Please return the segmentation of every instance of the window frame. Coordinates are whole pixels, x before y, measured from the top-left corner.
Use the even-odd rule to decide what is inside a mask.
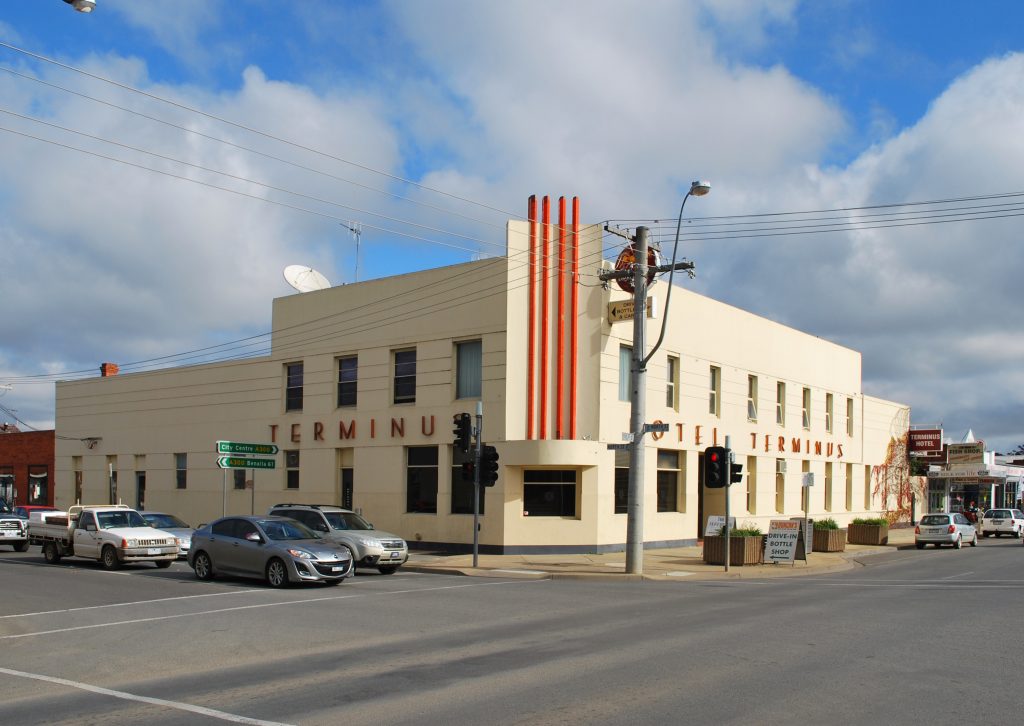
[[[679,451],[671,449],[658,449],[656,455],[656,511],[660,513],[675,512],[680,512],[680,485],[683,470]],[[663,466],[669,456],[674,457],[673,467]],[[663,497],[663,492],[670,492],[670,495]]]
[[[175,458],[175,481],[177,490],[182,490],[187,489],[188,455],[186,452],[172,454]]]
[[[666,358],[666,406],[675,411],[679,411],[678,385],[679,381],[680,360],[678,356],[669,354]]]
[[[758,376],[748,373],[747,413],[747,418],[748,422],[756,423],[758,419]]]
[[[392,358],[393,378],[392,382],[393,396],[393,404],[397,405],[408,404],[415,404],[416,400],[417,366],[417,351],[415,347],[392,351]],[[400,389],[408,386],[411,380],[412,393],[404,392],[400,394]],[[400,356],[406,356],[411,353],[411,360],[399,361]]]
[[[303,360],[284,364],[285,382],[285,412],[303,412],[304,399],[304,364]]]
[[[283,450],[285,463],[285,474],[286,478],[285,487],[288,490],[298,490],[300,487],[300,472],[301,452],[297,449]]]
[[[709,368],[710,379],[709,384],[709,403],[708,414],[718,417],[721,417],[721,388],[722,384],[721,367],[712,365]]]
[[[826,393],[825,408],[825,429],[827,433],[833,433],[833,418],[834,397],[832,393]]]
[[[439,487],[439,446],[434,445],[426,446],[405,446],[406,513],[415,514],[437,514]],[[419,459],[422,453],[423,461],[413,461],[414,457]],[[413,501],[414,493],[419,496]]]
[[[455,362],[456,366],[455,383],[455,399],[480,399],[482,395],[482,380],[483,364],[482,357],[483,353],[482,344],[482,339],[473,339],[455,342]],[[472,364],[475,369],[475,380],[470,379],[468,383],[464,383],[464,367]],[[477,352],[476,363],[464,361],[463,351],[467,351],[466,356],[470,357],[468,353],[475,344]],[[464,384],[470,390],[463,390]]]
[[[776,394],[776,424],[785,428],[786,422],[786,383],[783,381],[777,381]]]
[[[812,410],[811,406],[812,400],[811,391],[810,387],[803,387],[802,392],[802,426],[804,430],[811,430],[812,414]]]
[[[336,368],[338,373],[336,407],[354,407],[358,405],[358,355],[352,355],[338,357]],[[346,369],[346,364],[350,362],[353,364]]]
[[[618,400],[621,402],[631,402],[632,373],[632,346],[620,344],[619,349],[619,373]]]
[[[522,517],[528,517],[574,519],[579,519],[579,472],[574,469],[524,469],[523,474],[523,500]],[[548,489],[553,495],[557,492],[559,502],[557,512],[552,505],[548,510],[535,508],[531,511],[532,503]],[[532,479],[542,479],[545,481],[529,481]]]

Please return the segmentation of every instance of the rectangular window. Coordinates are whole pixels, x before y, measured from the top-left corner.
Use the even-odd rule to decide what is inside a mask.
[[[247,470],[243,469],[233,469],[233,485],[235,490],[242,490],[246,489],[246,474]]]
[[[630,401],[631,381],[632,349],[628,346],[622,345],[619,351],[619,392],[618,396],[620,401]]]
[[[676,512],[680,511],[678,506],[681,470],[679,452],[674,450],[658,450],[657,457],[657,512]]]
[[[852,511],[853,507],[853,466],[851,463],[847,463],[845,469],[845,507],[846,511]]]
[[[299,489],[300,483],[300,454],[299,450],[285,450],[286,484],[286,489]]]
[[[833,466],[832,462],[825,462],[825,469],[824,496],[824,510],[831,512],[833,508],[832,502],[833,492]]]
[[[49,469],[47,465],[29,465],[28,470],[28,475],[29,479],[28,484],[29,488],[28,493],[28,504],[33,505],[48,505],[49,474]]]
[[[83,483],[84,483],[82,467],[82,456],[72,456],[72,462],[74,478],[73,479],[75,496],[74,503],[82,503],[83,491]]]
[[[617,514],[626,514],[628,502],[628,486],[629,476],[630,454],[629,450],[615,450],[615,457],[614,482],[614,512]]]
[[[672,356],[667,356],[666,384],[666,406],[671,409],[678,410],[678,390],[679,358]]]
[[[393,400],[394,404],[403,403],[415,403],[416,397],[416,349],[411,350],[399,351],[394,352],[394,395]],[[436,482],[436,470],[435,472],[435,484]]]
[[[178,489],[186,489],[187,485],[187,453],[175,453],[176,487]]]
[[[358,356],[351,356],[338,359],[338,378],[337,405],[341,407],[357,405]]]
[[[775,509],[777,513],[784,513],[785,509],[785,485],[786,463],[785,459],[776,459],[775,500]]]
[[[16,502],[15,481],[14,466],[0,466],[0,498],[4,499],[7,505],[11,507],[15,506]],[[76,503],[82,501],[77,498]],[[74,458],[80,460],[80,456]]]
[[[748,375],[748,392],[747,411],[748,421],[753,422],[757,422],[758,377],[754,375]]]
[[[852,437],[854,434],[854,400],[851,398],[846,398],[846,431],[848,436]]]
[[[864,507],[865,511],[872,511],[871,481],[871,465],[864,465]]]
[[[480,340],[456,343],[457,368],[456,379],[456,398],[460,399],[467,398],[480,398],[482,383],[482,344]]]
[[[286,364],[286,411],[303,411],[303,392],[304,366],[302,362]]]
[[[826,432],[831,433],[833,432],[833,394],[827,392],[826,396],[825,415],[825,426]]]
[[[531,517],[576,517],[576,482],[577,472],[573,470],[525,470],[524,476],[523,515]]]
[[[418,447],[406,447],[407,512],[437,514],[438,476],[438,446],[420,446]]]
[[[745,469],[746,487],[746,505],[748,514],[752,515],[756,514],[757,492],[757,458],[754,456],[747,456]]]
[[[809,430],[811,427],[811,390],[807,387],[803,388],[802,403],[802,425],[804,429]]]
[[[451,514],[473,514],[474,508],[474,491],[475,485],[473,479],[466,480],[463,476],[463,464],[474,462],[474,452],[465,453],[453,446],[451,477]],[[485,493],[488,488],[480,488],[479,513],[484,515],[485,507]]]
[[[777,392],[776,415],[777,424],[781,426],[785,426],[786,412],[785,404],[786,398],[786,383],[779,381],[781,382],[777,382]]]
[[[709,414],[716,416],[720,416],[721,375],[721,368],[714,366],[710,366],[709,397]]]

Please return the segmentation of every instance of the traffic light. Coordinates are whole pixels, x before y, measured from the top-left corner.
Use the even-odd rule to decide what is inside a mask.
[[[471,416],[467,412],[453,415],[453,421],[454,425],[453,432],[454,437],[453,446],[464,453],[468,453],[471,446],[472,431]]]
[[[473,461],[462,462],[461,469],[462,467],[462,477],[463,481],[470,482],[474,482],[475,464]]]
[[[485,444],[482,448],[480,462],[480,484],[487,487],[494,486],[498,476],[499,465],[498,464],[499,455],[495,447]]]
[[[730,483],[738,483],[742,481],[743,477],[743,465],[734,463],[730,465]]]
[[[730,479],[728,448],[715,446],[706,448],[704,459],[704,485],[709,488],[723,488],[728,486]]]

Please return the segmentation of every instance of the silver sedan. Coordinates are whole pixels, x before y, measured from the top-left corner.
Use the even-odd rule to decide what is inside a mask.
[[[929,514],[922,516],[915,530],[915,544],[918,549],[922,549],[928,544],[933,544],[937,547],[947,544],[959,549],[966,540],[971,546],[977,546],[978,540],[978,532],[974,525],[962,514],[957,512],[953,513],[944,512]]]
[[[188,562],[199,579],[208,580],[219,574],[263,579],[271,587],[283,587],[290,583],[307,582],[340,583],[354,571],[350,552],[341,545],[325,540],[297,521],[285,517],[265,516],[230,516],[216,520],[193,533]]]

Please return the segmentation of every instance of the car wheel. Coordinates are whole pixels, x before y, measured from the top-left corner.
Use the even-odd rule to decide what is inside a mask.
[[[922,550],[926,547],[926,543],[920,542],[916,542],[915,544],[917,549]]]
[[[390,575],[395,573],[399,568],[399,566],[381,566],[377,568],[382,575]]]
[[[29,543],[26,539],[26,541],[14,545],[14,550],[18,552],[24,552],[28,551],[29,547]]]
[[[962,547],[962,535],[958,535],[958,536],[955,541],[953,546],[957,549],[961,549]]]
[[[206,552],[198,552],[193,561],[193,566],[197,579],[206,581],[212,579],[213,575],[213,570],[212,563]]]
[[[42,551],[45,561],[50,564],[55,564],[59,562],[61,558],[61,554],[54,542],[48,542],[43,545]]]
[[[155,561],[155,565],[159,568],[163,569],[171,567],[172,561],[170,560],[158,560],[160,561]]]
[[[117,556],[117,553],[113,546],[108,545],[103,547],[101,554],[101,561],[104,568],[108,570],[115,570],[120,567],[121,563]]]
[[[351,559],[351,568],[347,576],[354,576],[356,573],[356,556],[351,546],[347,545],[342,545],[348,552]]]
[[[987,538],[992,534],[988,532],[984,532],[983,535],[986,539]]]
[[[274,588],[282,588],[288,584],[288,573],[284,562],[278,558],[273,558],[268,562],[265,573],[267,584]]]

